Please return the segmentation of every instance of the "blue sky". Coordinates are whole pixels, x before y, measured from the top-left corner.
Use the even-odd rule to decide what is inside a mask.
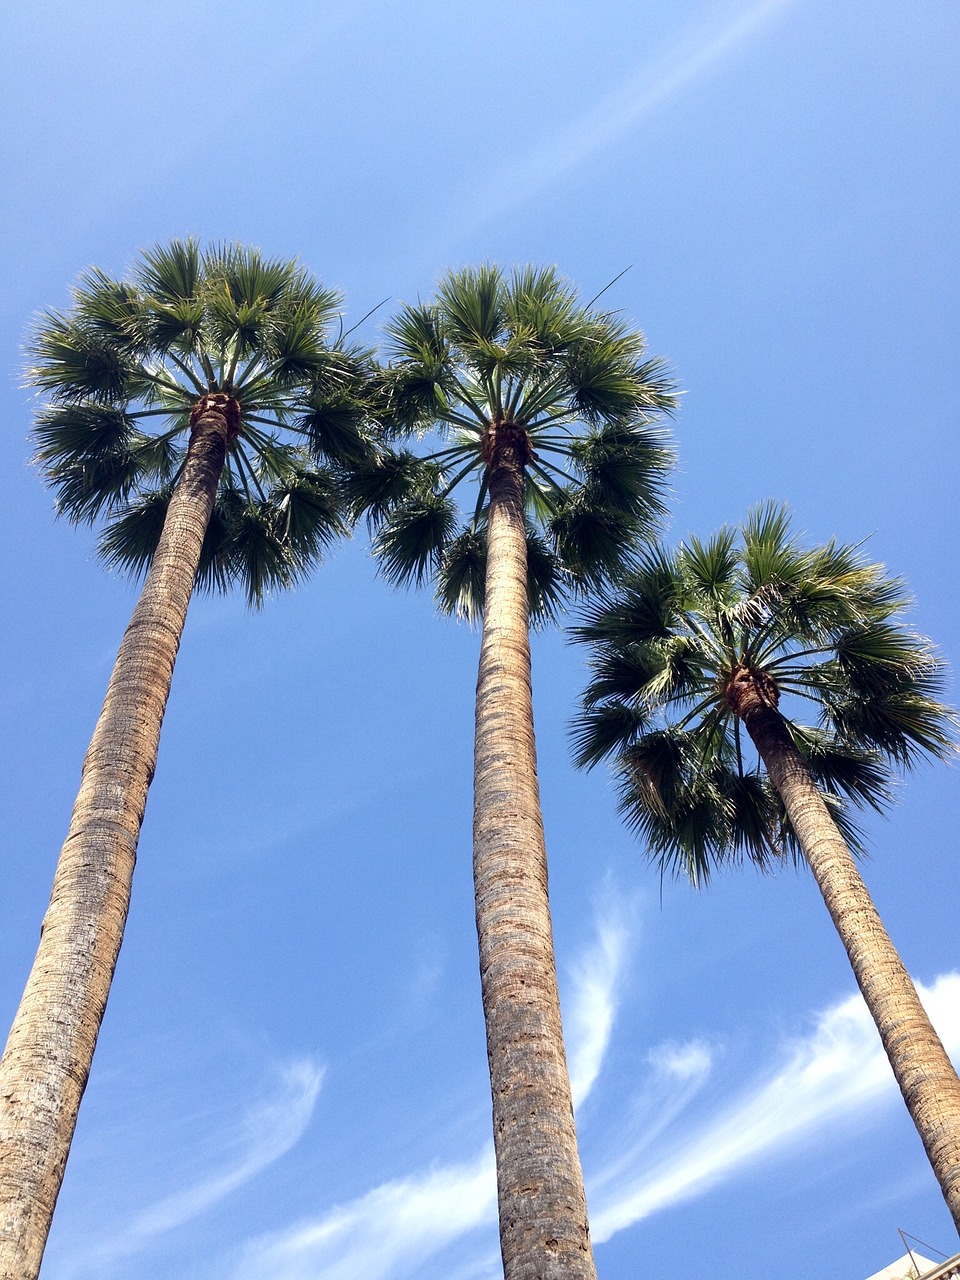
[[[8,1024],[25,981],[82,758],[136,589],[96,564],[91,533],[60,525],[28,459],[32,397],[19,386],[23,338],[36,311],[65,304],[68,284],[91,263],[119,273],[141,248],[177,235],[240,239],[301,260],[346,296],[350,321],[391,299],[363,331],[372,340],[396,301],[426,296],[444,268],[483,261],[555,263],[590,296],[628,266],[608,298],[642,327],[684,387],[669,537],[709,532],[764,498],[786,499],[809,536],[859,540],[912,586],[916,621],[957,668],[957,242],[960,17],[952,4],[801,0],[446,5],[235,1],[38,3],[0,18],[4,174],[2,338],[4,434],[2,763],[6,868],[0,948],[0,1014]],[[377,580],[360,530],[305,587],[251,616],[237,600],[197,599],[187,623],[142,839],[129,926],[43,1272],[44,1280],[348,1280],[487,1280],[497,1269],[486,1074],[470,883],[470,776],[477,635]],[[582,657],[556,633],[534,641],[537,728],[560,978],[600,1276],[765,1278],[775,1263],[796,1276],[862,1280],[902,1252],[897,1226],[948,1252],[956,1237],[809,876],[725,875],[705,894],[659,880],[616,819],[609,779],[572,772],[565,730],[583,676]],[[889,818],[873,822],[868,884],[952,1051],[960,1052],[956,770],[937,766],[908,779]]]

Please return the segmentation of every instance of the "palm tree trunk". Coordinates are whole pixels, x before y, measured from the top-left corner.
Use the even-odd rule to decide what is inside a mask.
[[[864,1000],[875,1022],[896,1079],[956,1225],[960,1233],[960,1080],[920,1001],[914,985],[888,935],[847,846],[839,832],[804,761],[793,742],[782,715],[760,691],[742,701],[739,713],[767,768],[845,948]]]
[[[537,775],[532,703],[522,465],[514,446],[496,447],[491,465],[486,590],[476,706],[474,837],[474,868],[481,979],[492,1093],[501,1241],[505,1280],[596,1280],[563,1041],[547,889],[547,867]]]
[[[199,402],[184,470],[168,509],[163,531],[140,597],[120,647],[103,706],[83,766],[81,786],[59,862],[35,960],[0,1065],[0,1280],[32,1280],[38,1274],[123,935],[140,828],[156,761],[161,725],[191,593],[224,459],[232,402],[225,396],[208,396]]]

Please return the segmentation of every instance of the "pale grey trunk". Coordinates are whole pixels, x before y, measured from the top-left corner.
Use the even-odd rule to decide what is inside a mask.
[[[227,434],[226,397],[210,396],[201,403],[182,476],[170,502],[160,542],[118,654],[105,699],[85,760],[69,832],[60,856],[38,950],[0,1065],[0,1280],[34,1280],[40,1266],[123,935],[139,836],[174,665],[224,456]]]
[[[532,706],[522,468],[513,448],[496,448],[491,466],[486,593],[476,704],[474,863],[481,977],[492,1093],[501,1243],[505,1280],[592,1280],[596,1278],[562,1034],[547,886],[547,867],[538,785]]]

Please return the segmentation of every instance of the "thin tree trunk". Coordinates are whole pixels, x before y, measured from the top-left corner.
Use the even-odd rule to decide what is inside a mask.
[[[103,706],[83,766],[81,786],[59,862],[35,960],[0,1065],[0,1280],[33,1280],[39,1270],[122,939],[147,791],[154,773],[161,725],[185,618],[225,456],[229,412],[236,406],[224,396],[207,396],[199,403],[184,470],[170,503],[158,548],[119,650]]]
[[[864,1000],[875,1022],[896,1079],[956,1225],[960,1233],[960,1080],[920,1001],[914,985],[888,935],[849,850],[835,824],[800,753],[796,749],[781,714],[763,695],[746,698],[740,713],[785,806],[799,842],[845,948]]]
[[[515,447],[497,447],[491,468],[486,592],[476,706],[474,838],[474,867],[482,991],[492,1092],[501,1243],[505,1280],[596,1280],[562,1032],[547,888],[547,868],[537,775],[532,704],[522,466]]]

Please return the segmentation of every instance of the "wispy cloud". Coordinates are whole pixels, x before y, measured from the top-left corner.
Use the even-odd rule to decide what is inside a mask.
[[[147,1208],[116,1236],[85,1256],[78,1258],[67,1273],[70,1277],[99,1276],[112,1264],[137,1253],[155,1238],[180,1226],[204,1213],[289,1151],[300,1139],[311,1120],[324,1075],[324,1069],[310,1060],[299,1060],[281,1068],[278,1086],[270,1096],[250,1107],[240,1123],[235,1154],[218,1169],[185,1188],[159,1200]]]
[[[230,1280],[384,1280],[404,1274],[469,1231],[492,1220],[495,1209],[495,1178],[492,1146],[468,1163],[439,1168],[418,1176],[386,1183],[348,1204],[333,1208],[315,1220],[301,1223],[286,1231],[248,1244]],[[482,1273],[483,1261],[468,1263],[468,1274]]]
[[[458,222],[458,240],[497,216],[521,204],[597,154],[609,148],[633,132],[657,110],[734,55],[775,18],[793,6],[797,0],[760,0],[747,6],[728,7],[718,15],[715,10],[696,29],[657,58],[645,63],[636,73],[582,115],[541,142],[510,167],[498,171],[494,180],[480,185],[489,194],[477,202],[477,190],[470,191],[470,212]]]
[[[596,915],[596,938],[570,967],[564,1021],[574,1106],[579,1107],[589,1094],[598,1076],[609,1044],[615,1017],[617,987],[629,946],[630,932],[622,908],[606,901]]]
[[[896,1086],[874,1026],[859,994],[821,1013],[810,1036],[789,1044],[780,1065],[745,1091],[702,1128],[670,1143],[676,1153],[650,1166],[645,1153],[637,1152],[632,1174],[626,1171],[624,1158],[619,1159],[616,1179],[602,1178],[607,1184],[603,1196],[595,1200],[591,1223],[595,1240],[600,1241],[665,1207],[698,1194],[755,1160],[781,1153],[841,1115],[849,1121],[876,1104],[896,1097]],[[940,976],[930,988],[919,987],[923,1000],[949,1052],[960,1053],[960,973]]]

